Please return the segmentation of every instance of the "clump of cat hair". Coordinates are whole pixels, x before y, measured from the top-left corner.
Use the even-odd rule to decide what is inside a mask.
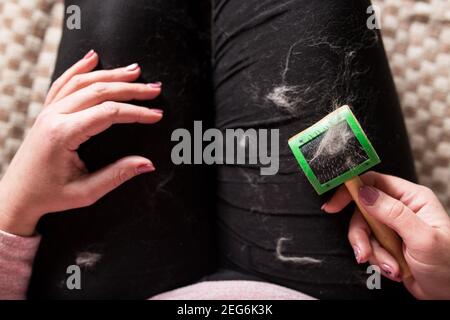
[[[75,261],[78,266],[82,268],[90,269],[94,267],[101,259],[102,255],[98,253],[88,252],[79,252],[77,256]]]
[[[287,241],[292,241],[290,240],[292,239],[283,237],[278,239],[276,249],[276,255],[277,259],[283,262],[292,263],[302,265],[314,265],[321,264],[322,260],[317,259],[310,257],[302,257],[286,256],[282,253],[283,249],[283,243]]]

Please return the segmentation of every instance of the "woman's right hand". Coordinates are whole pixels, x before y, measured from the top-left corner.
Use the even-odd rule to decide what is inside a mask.
[[[417,299],[450,299],[450,218],[433,192],[427,188],[396,177],[374,172],[369,172],[360,176],[366,185],[359,190],[359,196],[361,201],[368,213],[397,232],[403,240],[404,246],[404,255],[414,277],[403,279],[404,285]],[[400,269],[396,260],[371,237],[370,227],[357,209],[351,220],[348,236],[350,242],[353,247],[358,264],[367,262],[379,266],[385,276],[397,281],[401,281]],[[343,185],[323,207],[326,212],[333,213],[340,211],[353,200],[347,190]]]
[[[77,152],[79,146],[93,136],[118,123],[135,123],[152,124],[161,120],[163,115],[161,110],[142,107],[122,102],[133,100],[151,100],[161,93],[161,83],[147,84],[131,83],[139,77],[141,70],[137,64],[112,70],[91,71],[98,65],[99,57],[94,51],[90,51],[86,56],[70,68],[54,82],[47,96],[45,107],[30,130],[12,161],[8,169],[0,182],[0,230],[21,236],[29,236],[33,234],[36,225],[41,216],[47,213],[61,211],[91,205],[104,195],[136,175],[156,170],[151,161],[139,156],[130,156],[119,160],[96,172],[89,173]]]

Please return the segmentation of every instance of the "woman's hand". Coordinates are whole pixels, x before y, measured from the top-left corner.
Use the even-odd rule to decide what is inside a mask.
[[[150,160],[137,156],[126,157],[90,175],[77,154],[78,147],[90,138],[117,123],[142,123],[151,124],[162,120],[162,111],[142,107],[114,101],[145,100],[153,99],[161,93],[160,83],[152,84],[128,83],[136,80],[140,74],[140,67],[136,64],[114,70],[90,72],[96,67],[99,57],[94,51],[90,51],[85,57],[69,69],[52,85],[45,103],[45,108],[38,117],[12,161],[0,184],[0,230],[22,236],[29,236],[33,234],[38,220],[46,213],[66,210],[91,205],[104,195],[138,174],[149,172],[155,170]]]
[[[450,299],[450,218],[433,192],[427,188],[396,177],[373,172],[368,172],[361,177],[366,186],[361,188],[359,194],[360,199],[368,213],[394,230],[400,235],[404,243],[404,255],[414,277],[404,279],[404,286],[418,299]],[[399,266],[396,260],[370,236],[370,228],[360,213],[357,209],[352,218],[348,235],[349,240],[354,250],[358,263],[368,263],[379,266],[385,276],[393,280],[400,281],[401,277]],[[323,210],[329,213],[335,213],[341,210],[350,203],[352,199],[345,186],[339,188],[331,200],[324,205]]]

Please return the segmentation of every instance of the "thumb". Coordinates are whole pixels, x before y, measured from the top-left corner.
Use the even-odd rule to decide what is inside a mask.
[[[417,234],[424,232],[429,226],[418,217],[417,217],[413,211],[402,202],[388,195],[380,190],[370,186],[362,186],[359,191],[359,195],[360,201],[366,210],[368,214],[391,228],[400,235],[406,245],[414,245],[417,238]]]
[[[151,161],[145,158],[137,156],[130,156],[121,159],[87,176],[86,177],[83,183],[83,188],[88,191],[88,202],[93,203],[108,193],[134,177],[141,174],[156,171]]]

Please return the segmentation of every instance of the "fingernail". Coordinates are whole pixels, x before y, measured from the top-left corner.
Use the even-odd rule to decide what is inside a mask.
[[[130,65],[125,68],[126,71],[134,71],[139,68],[139,65],[136,63],[134,63]]]
[[[359,190],[359,197],[360,199],[365,205],[370,206],[374,205],[379,196],[379,192],[374,188],[369,186],[362,186]]]
[[[95,52],[92,48],[84,57],[84,59],[88,59],[92,57],[95,53]]]
[[[325,211],[326,205],[327,207],[327,202],[325,203],[321,206],[321,210],[324,211]]]
[[[386,275],[388,275],[388,276],[393,278],[393,270],[391,266],[390,268],[390,266],[386,264],[382,264],[381,267],[381,268]]]
[[[145,164],[147,165],[143,165],[137,168],[137,173],[140,174],[146,173],[150,172],[155,171],[155,166],[154,168],[153,164]]]
[[[154,83],[149,83],[148,86],[152,88],[161,88],[162,84],[161,82],[156,82]]]
[[[152,111],[159,114],[163,114],[163,110],[159,109],[149,109]]]
[[[361,256],[361,252],[359,248],[360,247],[355,246],[353,246],[353,249],[355,257],[359,265]]]
[[[395,275],[393,274],[393,270],[390,266],[386,264],[382,264],[381,267],[381,269],[385,276],[386,276],[390,279],[397,282],[402,282],[402,279],[400,275]]]

